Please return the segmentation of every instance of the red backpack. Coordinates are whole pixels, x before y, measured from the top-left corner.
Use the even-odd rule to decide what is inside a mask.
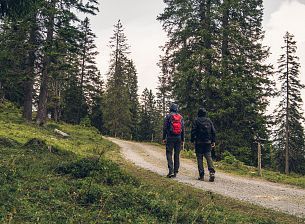
[[[182,116],[179,114],[172,114],[170,118],[170,130],[173,135],[180,135],[182,132]]]

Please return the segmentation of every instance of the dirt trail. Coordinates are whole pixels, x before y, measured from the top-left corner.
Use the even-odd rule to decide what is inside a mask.
[[[200,189],[213,192],[233,198],[246,201],[258,205],[298,216],[299,217],[305,217],[305,190],[286,185],[273,183],[261,180],[235,176],[219,172],[216,173],[216,178],[215,182],[211,183],[206,180],[204,182],[196,180],[197,175],[197,166],[193,161],[186,159],[181,159],[181,166],[179,174],[175,180],[184,183],[186,183]],[[121,152],[126,159],[138,166],[156,173],[163,176],[167,175],[167,165],[165,155],[165,151],[160,149],[159,147],[148,144],[138,143],[109,138],[112,141],[121,147]]]

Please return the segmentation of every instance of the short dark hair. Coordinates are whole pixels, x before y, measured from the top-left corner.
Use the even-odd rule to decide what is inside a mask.
[[[203,117],[207,116],[207,110],[204,108],[200,108],[198,111],[198,117]]]

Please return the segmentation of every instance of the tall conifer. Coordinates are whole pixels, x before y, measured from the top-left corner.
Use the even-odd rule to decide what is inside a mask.
[[[296,55],[296,42],[293,35],[287,32],[284,37],[285,44],[282,48],[283,52],[278,61],[278,78],[281,83],[281,89],[279,94],[281,98],[280,102],[275,112],[275,123],[277,127],[275,131],[275,146],[277,157],[277,164],[280,170],[285,171],[286,175],[291,171],[305,174],[305,156],[304,129],[302,125],[303,117],[301,91],[305,86],[300,83],[299,74],[300,76],[300,65],[298,61],[299,59]]]
[[[112,135],[117,136],[128,137],[131,133],[131,114],[130,109],[131,105],[128,86],[126,84],[127,77],[126,68],[126,64],[128,61],[129,48],[122,24],[121,25],[120,19],[114,27],[114,34],[111,38],[110,42],[110,46],[112,50],[109,70],[105,96],[105,111],[104,109],[105,126],[108,131]]]

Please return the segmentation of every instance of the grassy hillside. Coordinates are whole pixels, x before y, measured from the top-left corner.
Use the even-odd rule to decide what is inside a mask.
[[[297,223],[302,221],[294,217],[253,206],[206,192],[199,191],[140,169],[120,160],[119,154],[116,146],[102,138],[95,129],[64,124],[49,124],[45,127],[38,127],[33,124],[25,123],[20,117],[19,111],[10,104],[0,105],[0,223],[7,223]],[[70,134],[70,138],[64,139],[54,133],[54,127]]]

